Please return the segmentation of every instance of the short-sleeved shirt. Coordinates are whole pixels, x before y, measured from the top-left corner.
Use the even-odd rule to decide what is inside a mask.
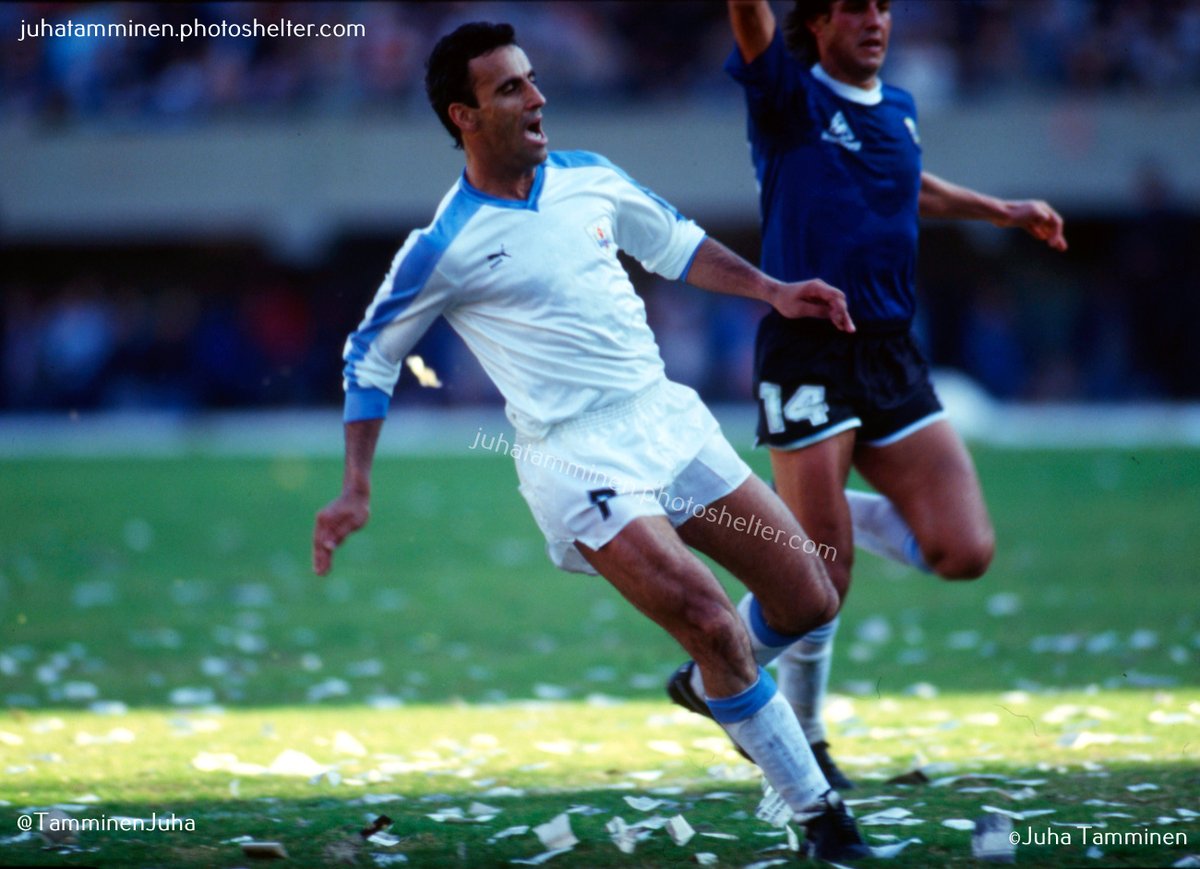
[[[705,235],[702,229],[601,156],[586,152],[552,152],[537,171],[527,200],[493,198],[471,186],[464,174],[444,197],[430,226],[411,233],[395,258],[360,326],[348,339],[344,353],[345,420],[350,421],[384,417],[405,356],[439,314],[460,335],[504,396],[508,417],[520,435],[538,438],[558,423],[631,397],[663,378],[663,363],[642,304],[616,254],[621,248],[650,270],[672,280],[685,275]]]
[[[882,84],[870,92],[833,80],[819,65],[808,68],[789,53],[778,29],[768,49],[747,64],[736,47],[725,68],[743,87],[749,111],[748,134],[760,193],[763,271],[789,282],[817,277],[846,292],[849,310],[860,330],[900,330],[910,325],[914,312],[921,157],[915,103],[907,92]]]

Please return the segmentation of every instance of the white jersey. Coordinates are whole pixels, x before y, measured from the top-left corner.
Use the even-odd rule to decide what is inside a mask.
[[[663,364],[641,302],[617,257],[618,247],[639,260],[647,269],[672,280],[685,275],[705,232],[604,158],[587,152],[553,152],[538,169],[527,201],[499,199],[471,187],[464,174],[443,199],[430,226],[410,234],[395,259],[357,331],[348,338],[345,351],[346,421],[384,417],[406,355],[440,313],[463,339],[505,397],[507,416],[521,435],[539,438],[557,423],[628,398],[663,378]]]

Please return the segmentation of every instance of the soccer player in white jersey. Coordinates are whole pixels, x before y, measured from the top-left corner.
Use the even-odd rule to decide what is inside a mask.
[[[699,288],[763,299],[786,317],[818,317],[853,332],[841,292],[818,280],[785,283],[768,278],[597,154],[548,152],[541,95],[530,63],[507,25],[477,23],[462,26],[437,44],[427,63],[426,89],[438,117],[465,153],[466,169],[440,204],[431,225],[409,235],[345,351],[345,468],[342,492],[317,514],[313,538],[313,570],[326,575],[336,546],[368,520],[372,459],[402,358],[436,317],[442,314],[473,351],[503,394],[515,434],[520,489],[546,538],[549,556],[562,569],[604,575],[632,604],[675,638],[698,664],[711,713],[756,762],[802,824],[812,853],[830,860],[870,855],[848,810],[820,772],[793,712],[762,667],[774,653],[749,634],[718,581],[689,548],[711,555],[765,602],[786,601],[786,630],[800,634],[834,618],[839,599],[818,558],[802,551],[803,530],[781,501],[745,465],[721,435],[717,423],[692,390],[667,380],[642,304],[615,254],[620,247],[666,278],[683,278]]]

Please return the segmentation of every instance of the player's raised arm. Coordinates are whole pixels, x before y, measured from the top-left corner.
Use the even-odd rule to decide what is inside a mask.
[[[767,0],[727,0],[728,11],[735,40],[744,61],[750,63],[765,51],[771,43],[776,27],[776,20]]]
[[[789,318],[812,317],[830,320],[840,331],[854,332],[855,328],[847,308],[844,293],[819,279],[790,283],[783,283],[766,275],[738,255],[710,237],[706,237],[697,249],[690,268],[684,277],[687,282],[702,289],[761,300],[769,303],[784,316]]]
[[[919,198],[919,213],[921,217],[986,220],[998,226],[1022,228],[1037,239],[1044,241],[1054,250],[1065,251],[1068,246],[1063,232],[1064,224],[1062,217],[1046,202],[1039,200],[1001,200],[949,182],[927,172],[922,172]]]
[[[349,422],[344,425],[345,443],[345,465],[342,491],[338,496],[317,513],[313,533],[313,568],[315,573],[324,577],[331,569],[333,552],[351,534],[366,525],[370,512],[371,471],[377,443],[384,420],[380,418]]]

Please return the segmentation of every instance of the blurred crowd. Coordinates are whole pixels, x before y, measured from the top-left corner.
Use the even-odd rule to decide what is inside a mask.
[[[304,113],[429,112],[421,88],[423,59],[435,38],[464,20],[510,19],[538,66],[541,85],[558,103],[618,106],[635,99],[736,99],[720,67],[731,46],[723,2],[534,1],[517,3],[0,3],[0,123],[57,125],[205,123],[206,119]],[[338,403],[341,349],[396,250],[396,226],[345,235],[318,264],[289,265],[245,240],[155,246],[150,241],[77,248],[59,241],[7,249],[0,284],[0,411],[270,407]],[[934,364],[960,367],[1001,400],[1200,399],[1200,346],[1189,330],[1200,318],[1200,216],[1173,202],[1169,182],[1148,165],[1140,176],[1136,210],[1117,216],[1068,215],[1072,251],[1058,258],[1017,234],[975,226],[928,226],[922,232],[918,334]],[[1166,93],[1200,88],[1200,0],[894,0],[895,37],[885,77],[914,91],[926,112],[942,101],[983,100],[1021,91]],[[670,374],[715,400],[749,400],[754,327],[762,310],[748,302],[712,296],[637,275]],[[16,39],[22,25],[33,26],[47,22],[277,22],[366,24],[361,38]],[[398,390],[404,401],[447,403],[493,400],[496,392],[449,328],[440,322],[417,348],[447,386],[423,391],[405,376]],[[713,233],[756,260],[757,227],[735,226]]]
[[[341,403],[341,352],[346,335],[356,326],[395,250],[394,238],[345,240],[315,269],[273,264],[266,252],[250,247],[216,251],[117,249],[123,268],[78,270],[86,251],[26,250],[0,297],[0,411],[298,407]],[[1200,399],[1200,345],[1192,334],[1200,316],[1200,216],[1174,209],[1160,178],[1148,170],[1139,212],[1116,218],[1068,217],[1072,253],[1068,259],[1017,233],[984,226],[932,225],[923,230],[918,279],[921,296],[916,330],[934,365],[955,367],[972,377],[996,399],[1024,401]],[[745,300],[714,295],[651,277],[632,267],[670,376],[694,386],[710,401],[750,401],[754,331],[764,308]],[[497,401],[498,395],[462,343],[441,320],[414,350],[441,375],[443,389],[423,389],[405,372],[396,395],[401,403],[457,404]],[[751,259],[757,255],[755,226],[718,230],[717,234]]]
[[[426,111],[422,89],[423,60],[437,36],[466,20],[509,19],[537,65],[543,84],[560,104],[671,98],[702,99],[732,93],[720,70],[731,44],[723,3],[707,0],[644,3],[639,0],[541,0],[537,2],[258,2],[158,3],[0,3],[0,118],[50,123],[89,122],[109,124],[190,121],[231,114]],[[894,0],[895,36],[887,79],[913,91],[927,112],[941,101],[989,98],[1024,89],[1116,92],[1200,87],[1200,0]],[[273,22],[283,19],[302,24],[362,24],[364,35],[335,38],[17,38],[23,28],[69,21],[75,24]]]

